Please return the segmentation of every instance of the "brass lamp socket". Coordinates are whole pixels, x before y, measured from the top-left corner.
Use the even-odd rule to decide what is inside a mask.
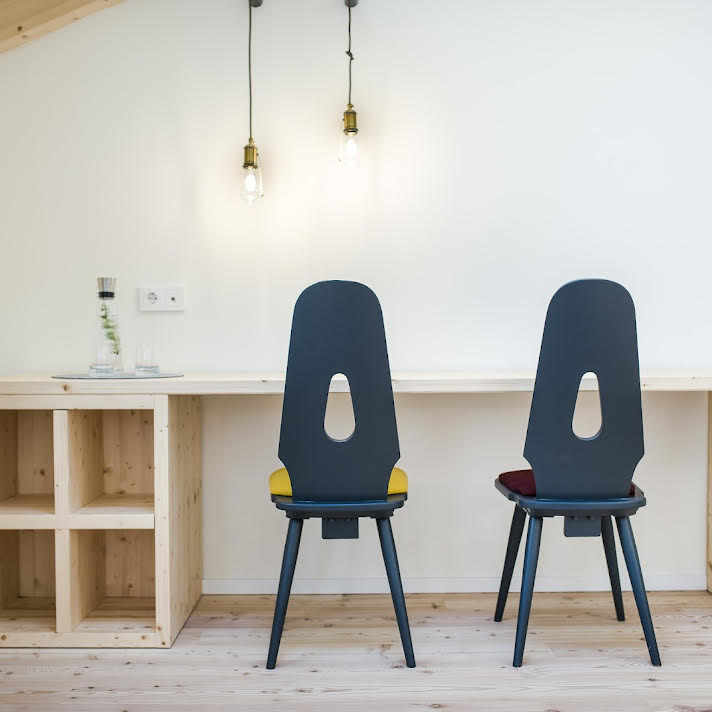
[[[250,138],[248,144],[244,146],[244,159],[243,168],[258,168],[258,150],[252,138]]]
[[[343,115],[344,131],[345,134],[354,134],[358,133],[357,118],[357,112],[353,109],[353,105],[349,103],[346,110]]]

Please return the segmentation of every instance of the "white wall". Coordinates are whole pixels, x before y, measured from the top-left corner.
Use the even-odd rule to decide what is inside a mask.
[[[712,171],[710,68],[712,64],[712,5],[702,0],[481,1],[362,0],[354,12],[354,102],[360,114],[362,159],[357,174],[344,176],[335,163],[339,120],[345,99],[345,9],[340,0],[268,0],[255,13],[255,135],[264,163],[265,199],[249,211],[238,199],[238,169],[246,136],[246,1],[130,0],[0,57],[0,294],[0,372],[82,369],[92,348],[95,276],[108,273],[119,277],[121,325],[129,365],[138,339],[157,343],[164,368],[215,370],[283,369],[292,307],[301,288],[321,278],[352,278],[371,284],[383,301],[393,369],[533,367],[547,300],[562,282],[582,276],[604,276],[626,283],[637,302],[642,366],[709,365],[712,339],[708,324]],[[417,588],[429,580],[487,588],[498,575],[510,510],[489,482],[498,470],[520,464],[528,398],[513,396],[405,396],[397,399],[403,461],[412,478],[412,499],[396,521],[404,572]],[[277,570],[283,523],[265,497],[265,476],[276,464],[279,398],[206,398],[205,404],[206,577],[210,588],[268,587]],[[647,454],[637,477],[652,503],[636,520],[649,585],[703,585],[706,403],[700,395],[657,395],[645,398]],[[351,587],[383,581],[372,532],[360,542],[320,543],[313,524],[298,575],[307,578],[359,578]],[[599,544],[546,534],[540,576],[554,587],[597,585],[603,572]],[[138,315],[134,290],[143,283],[185,283],[188,306],[184,314]],[[466,506],[471,497],[488,513],[475,520]],[[683,506],[682,493],[698,500],[693,512]],[[262,547],[259,554],[242,545],[246,539]],[[671,530],[688,548],[673,548]]]
[[[410,477],[410,497],[403,511],[396,512],[393,523],[406,589],[417,591],[497,591],[513,507],[492,486],[499,471],[527,466],[521,455],[530,399],[528,394],[422,395],[396,395],[402,465]],[[280,396],[205,397],[205,440],[204,513],[205,591],[215,593],[241,591],[260,592],[276,590],[275,576],[279,570],[287,522],[266,497],[265,475],[280,465],[276,457],[281,403]],[[650,501],[633,521],[648,588],[705,588],[706,494],[706,396],[702,394],[646,394],[644,398],[646,454],[634,478]],[[360,541],[321,541],[319,521],[306,522],[294,590],[326,592],[388,590],[374,523],[362,519]],[[536,584],[541,589],[564,590],[608,589],[608,577],[600,539],[564,539],[562,519],[546,520]],[[594,394],[588,393],[584,403],[589,422],[594,414]],[[341,396],[341,419],[345,416],[346,396]]]

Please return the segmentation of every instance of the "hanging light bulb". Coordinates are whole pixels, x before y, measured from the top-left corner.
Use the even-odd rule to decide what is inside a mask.
[[[357,115],[351,103],[349,103],[343,117],[343,128],[341,133],[339,155],[339,161],[346,166],[353,166],[356,162],[358,154],[358,146],[357,137],[358,133],[357,120]]]
[[[243,173],[241,189],[241,195],[249,205],[255,201],[262,197],[262,179],[257,148],[251,136],[248,143],[244,148],[244,154]]]
[[[352,72],[351,68],[354,57],[351,48],[351,8],[357,5],[358,0],[344,0],[348,10],[348,48],[346,53],[349,58],[349,83],[347,107],[343,115],[343,124],[340,139],[340,145],[338,157],[341,164],[348,166],[354,166],[356,162],[358,154],[358,147],[357,136],[358,132],[357,119],[357,114],[351,102],[352,84]]]
[[[252,66],[251,59],[252,37],[252,8],[261,6],[263,0],[249,0],[248,47],[248,74],[249,96],[249,141],[244,147],[243,173],[241,187],[241,196],[249,206],[263,196],[263,189],[261,171],[259,161],[259,153],[252,136]]]

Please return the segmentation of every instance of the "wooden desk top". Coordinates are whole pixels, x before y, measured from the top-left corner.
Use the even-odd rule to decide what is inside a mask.
[[[284,388],[284,372],[249,372],[217,373],[187,373],[184,377],[167,379],[116,380],[108,379],[84,380],[57,380],[46,374],[33,374],[0,378],[0,395],[28,395],[97,394],[101,395],[158,394],[226,395],[241,394],[281,394]],[[395,393],[467,393],[490,392],[532,392],[534,383],[534,371],[484,371],[451,371],[393,372],[393,388]],[[641,371],[641,384],[644,391],[712,391],[712,369],[653,369]],[[334,383],[334,391],[346,391],[346,385],[343,381]],[[594,379],[585,379],[583,388],[594,390]]]

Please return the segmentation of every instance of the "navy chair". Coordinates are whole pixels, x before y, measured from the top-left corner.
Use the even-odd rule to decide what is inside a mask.
[[[497,489],[515,504],[494,621],[501,621],[527,513],[529,517],[513,665],[521,667],[529,617],[544,517],[564,516],[564,536],[602,536],[617,618],[625,620],[611,517],[615,517],[626,563],[652,664],[661,663],[630,519],[646,502],[643,492],[632,483],[633,472],[644,454],[643,434],[635,310],[631,296],[623,286],[607,280],[589,279],[568,283],[554,294],[547,313],[529,420],[524,455],[533,469],[504,473],[494,482]],[[580,438],[573,432],[573,418],[581,377],[591,371],[598,377],[602,427],[594,437]]]
[[[298,553],[303,521],[310,518],[321,518],[323,539],[358,539],[359,517],[375,518],[407,666],[414,667],[415,662],[399,568],[390,520],[394,510],[403,506],[407,498],[407,476],[394,465],[400,456],[391,380],[382,314],[378,298],[369,288],[356,282],[328,281],[312,285],[301,294],[294,309],[283,405],[279,450],[279,457],[285,467],[270,476],[271,497],[277,508],[284,511],[289,521],[267,662],[267,669],[275,668]],[[330,383],[334,374],[344,374],[349,382],[354,414],[355,431],[345,440],[334,440],[325,431],[325,415]]]

